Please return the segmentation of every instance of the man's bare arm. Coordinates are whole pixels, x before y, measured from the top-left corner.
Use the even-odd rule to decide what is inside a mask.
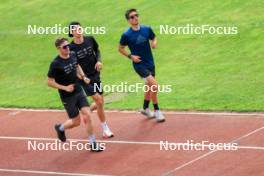
[[[77,77],[81,80],[83,80],[83,78],[85,75],[82,69],[78,64],[77,66]]]
[[[125,48],[126,48],[126,46],[120,45],[119,44],[118,50],[120,53],[126,57],[129,57],[129,53],[127,52]]]
[[[87,77],[83,71],[83,70],[79,64],[77,66],[77,75],[80,80],[82,80],[87,84],[91,83],[90,82],[90,79]]]
[[[136,63],[141,62],[140,57],[141,56],[132,55],[127,52],[125,48],[126,48],[126,46],[120,45],[119,44],[118,50],[121,54],[129,58],[134,62]]]
[[[157,38],[155,37],[154,39],[150,41],[151,46],[154,50],[157,46]]]

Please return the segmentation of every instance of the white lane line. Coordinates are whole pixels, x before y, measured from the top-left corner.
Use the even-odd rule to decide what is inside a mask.
[[[198,157],[175,168],[161,175],[166,176],[168,176],[172,174],[177,171],[178,171],[183,168],[190,165],[195,162],[200,160],[220,150],[212,150]],[[237,142],[242,139],[243,139],[264,129],[264,126],[261,127],[250,132],[235,139],[228,143],[233,143]]]
[[[0,139],[9,140],[31,140],[48,141],[55,141],[59,139],[56,138],[46,138],[30,137],[23,137],[7,136],[0,136]],[[154,145],[158,145],[161,143],[157,142],[148,142],[132,141],[118,141],[102,140],[96,140],[99,142],[109,143],[120,144],[137,144]],[[69,141],[73,141],[86,142],[89,140],[85,139],[67,139]]]
[[[112,140],[114,141],[106,140],[98,140],[96,141],[105,143],[114,144],[126,144],[145,145],[161,145],[160,140],[159,142],[141,141],[122,141]],[[54,141],[59,140],[56,138],[46,138],[28,137],[23,137],[5,136],[0,136],[0,140],[27,140],[46,141]],[[243,149],[260,150],[264,150],[264,146],[246,146],[236,145],[237,149]],[[169,142],[169,143],[173,143],[180,146],[183,144],[187,146],[195,146],[195,144],[190,143],[190,144],[182,142],[182,143],[173,142]],[[72,141],[87,142],[87,140],[85,139],[67,139],[68,141]],[[209,145],[203,144],[199,144],[199,146],[206,148],[212,147]],[[233,143],[235,142],[237,141],[233,141]],[[239,140],[241,139],[240,137]],[[251,134],[253,134],[252,132]],[[247,136],[249,136],[248,134]],[[163,140],[162,142],[164,142]]]
[[[36,174],[54,175],[58,175],[71,176],[102,176],[104,175],[93,174],[77,173],[67,173],[63,172],[47,171],[31,170],[14,169],[8,169],[0,168],[0,172],[6,172],[21,173]]]
[[[218,150],[214,150],[209,152],[208,152],[194,159],[179,166],[175,168],[174,169],[167,172],[163,174],[161,175],[163,176],[168,176],[177,171],[197,161],[210,155],[213,153],[214,153]]]
[[[7,114],[13,116],[14,116],[22,112],[20,111],[13,111]]]
[[[198,112],[180,111],[164,111],[165,114],[180,115],[205,115],[224,116],[258,116],[259,119],[261,115],[263,119],[264,114],[263,112],[257,113],[250,113],[252,112],[247,113],[229,112]],[[5,111],[14,111],[33,112],[65,112],[65,110],[53,109],[34,109],[16,108],[0,108],[0,110]],[[113,113],[124,113],[135,114],[139,114],[139,112],[135,110],[135,111],[116,110],[106,110],[106,112]]]
[[[258,150],[264,150],[264,147],[256,146],[238,146],[239,149],[245,149]]]
[[[242,136],[231,141],[231,143],[234,143],[240,141],[240,140],[252,135],[253,134],[254,134],[264,129],[264,125],[263,127],[261,127],[250,132]]]

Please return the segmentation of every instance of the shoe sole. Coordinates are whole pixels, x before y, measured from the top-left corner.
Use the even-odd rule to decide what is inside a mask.
[[[164,119],[160,120],[157,120],[157,123],[161,123],[167,121]]]
[[[103,135],[103,138],[106,139],[113,138],[114,137],[113,133],[112,135],[108,136]]]
[[[105,150],[90,150],[90,152],[97,152],[95,153],[99,152],[103,152]]]
[[[101,152],[105,150],[106,149],[100,149],[102,148],[96,149],[92,149],[92,146],[90,144],[90,152]],[[97,148],[97,147],[96,146],[96,148]]]

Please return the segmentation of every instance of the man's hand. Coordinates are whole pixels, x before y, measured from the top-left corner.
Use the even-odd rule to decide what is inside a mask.
[[[95,64],[95,69],[99,72],[102,68],[102,63],[100,61],[96,61],[98,62]]]
[[[64,90],[67,92],[73,92],[74,90],[74,84],[70,84],[70,85],[64,87]]]
[[[132,55],[131,56],[131,60],[136,63],[142,62],[141,61],[140,56]]]
[[[87,84],[89,84],[90,83],[90,79],[85,76],[84,78],[83,76],[83,81]]]

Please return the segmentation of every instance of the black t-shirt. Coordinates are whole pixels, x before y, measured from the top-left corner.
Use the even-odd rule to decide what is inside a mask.
[[[75,93],[79,93],[81,90],[81,88],[79,84],[78,85],[77,68],[77,59],[75,55],[74,54],[70,54],[70,56],[68,59],[64,59],[59,56],[59,55],[51,62],[49,70],[47,75],[51,78],[54,78],[57,83],[62,85],[67,86],[71,84],[73,84],[75,85],[74,90],[73,92],[67,92],[63,90],[58,90],[61,98],[66,98],[71,96],[75,94]]]
[[[91,81],[99,81],[100,79],[100,72],[99,72],[95,69],[95,65],[97,61],[97,54],[99,54],[98,44],[92,36],[85,36],[84,38],[84,42],[80,44],[77,44],[72,41],[70,45],[70,51],[76,54],[78,63],[82,68],[84,72]]]

